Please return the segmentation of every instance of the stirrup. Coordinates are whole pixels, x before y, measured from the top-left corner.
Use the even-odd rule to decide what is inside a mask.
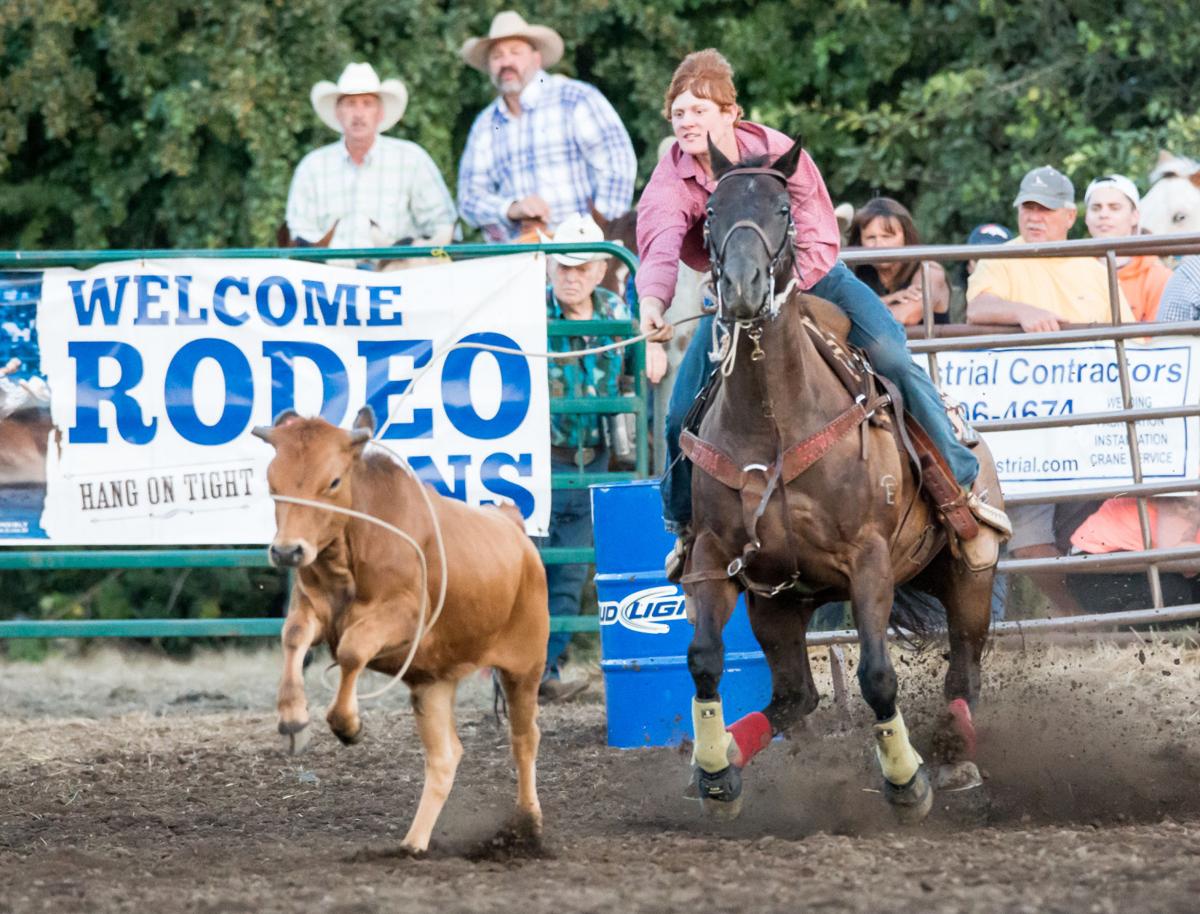
[[[1006,540],[1012,536],[1013,530],[1011,521],[1006,512],[1001,509],[986,503],[986,492],[982,499],[979,494],[972,491],[968,494],[966,504],[973,515],[981,522],[994,529]]]

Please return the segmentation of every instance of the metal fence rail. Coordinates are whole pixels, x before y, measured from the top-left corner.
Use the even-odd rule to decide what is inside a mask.
[[[283,259],[321,261],[340,259],[373,260],[425,257],[445,260],[468,259],[527,253],[604,253],[618,258],[635,274],[639,259],[623,246],[612,241],[505,245],[469,244],[434,247],[343,249],[312,248],[79,251],[0,251],[0,269],[32,270],[53,267],[81,267],[132,260],[225,259]],[[0,569],[64,569],[270,567],[265,548],[96,549],[24,546],[20,548],[0,548]],[[65,620],[0,622],[0,638],[155,637],[277,637],[283,620],[274,618],[225,618],[221,619]],[[634,378],[634,395],[608,398],[552,398],[550,414],[634,414],[636,423],[635,470],[594,473],[557,472],[552,475],[553,489],[570,489],[647,477],[649,470],[649,436],[644,343],[632,346],[631,372]],[[549,321],[547,332],[550,337],[597,335],[630,338],[638,333],[636,322],[596,319],[584,321]],[[547,564],[592,563],[594,548],[544,547],[539,551]],[[555,618],[550,621],[552,631],[594,631],[598,627],[595,618]]]

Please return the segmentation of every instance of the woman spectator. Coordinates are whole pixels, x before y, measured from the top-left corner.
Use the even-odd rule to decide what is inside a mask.
[[[919,323],[923,319],[922,264],[918,262],[858,264],[853,270],[862,281],[881,297],[893,315],[901,324],[910,325]],[[911,213],[902,204],[891,198],[879,197],[871,200],[856,212],[850,228],[848,246],[870,248],[895,248],[919,245],[920,241]],[[935,323],[947,323],[950,291],[945,272],[940,264],[930,262],[927,268]]]

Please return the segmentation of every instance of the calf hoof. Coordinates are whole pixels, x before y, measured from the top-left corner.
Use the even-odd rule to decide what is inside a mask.
[[[900,786],[895,785],[885,779],[883,792],[892,808],[898,822],[904,825],[917,825],[926,818],[932,807],[933,792],[926,770],[922,765],[907,784]]]
[[[973,789],[982,786],[983,780],[977,767],[973,761],[962,761],[952,764],[943,764],[938,767],[934,779],[934,786],[938,791],[953,792]]]
[[[365,730],[364,726],[360,723],[356,731],[350,732],[335,729],[333,732],[342,744],[348,746],[355,745],[361,741]]]
[[[738,818],[742,808],[742,780],[739,767],[730,765],[716,773],[709,773],[698,767],[694,767],[694,783],[696,794],[701,799],[701,807],[705,814],[717,819],[729,821]]]
[[[291,755],[297,755],[306,749],[311,738],[311,730],[306,722],[288,722],[280,721],[278,729],[282,739],[284,749]]]

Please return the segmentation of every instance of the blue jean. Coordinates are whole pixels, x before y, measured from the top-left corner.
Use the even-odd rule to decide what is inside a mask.
[[[866,352],[875,370],[895,383],[904,397],[906,409],[917,419],[946,459],[957,481],[969,488],[980,470],[977,459],[955,436],[938,392],[927,374],[918,367],[907,350],[905,331],[874,292],[840,261],[808,291],[838,305],[853,321],[848,341]],[[680,457],[679,439],[684,418],[713,368],[707,357],[713,316],[702,317],[678,370],[665,424],[668,464],[661,485],[665,524],[673,532],[678,533],[691,522],[691,462]]]
[[[540,547],[588,547],[592,545],[593,535],[589,489],[553,489],[549,535],[536,541]],[[590,566],[586,563],[546,564],[550,616],[574,616],[580,614],[582,591],[588,579]],[[572,637],[571,632],[551,632],[548,641],[546,676],[558,676],[558,664]],[[593,461],[582,468],[582,473],[602,472],[608,470],[609,458],[607,451],[601,448]],[[552,458],[552,470],[560,472],[564,470],[580,470],[577,466]]]

